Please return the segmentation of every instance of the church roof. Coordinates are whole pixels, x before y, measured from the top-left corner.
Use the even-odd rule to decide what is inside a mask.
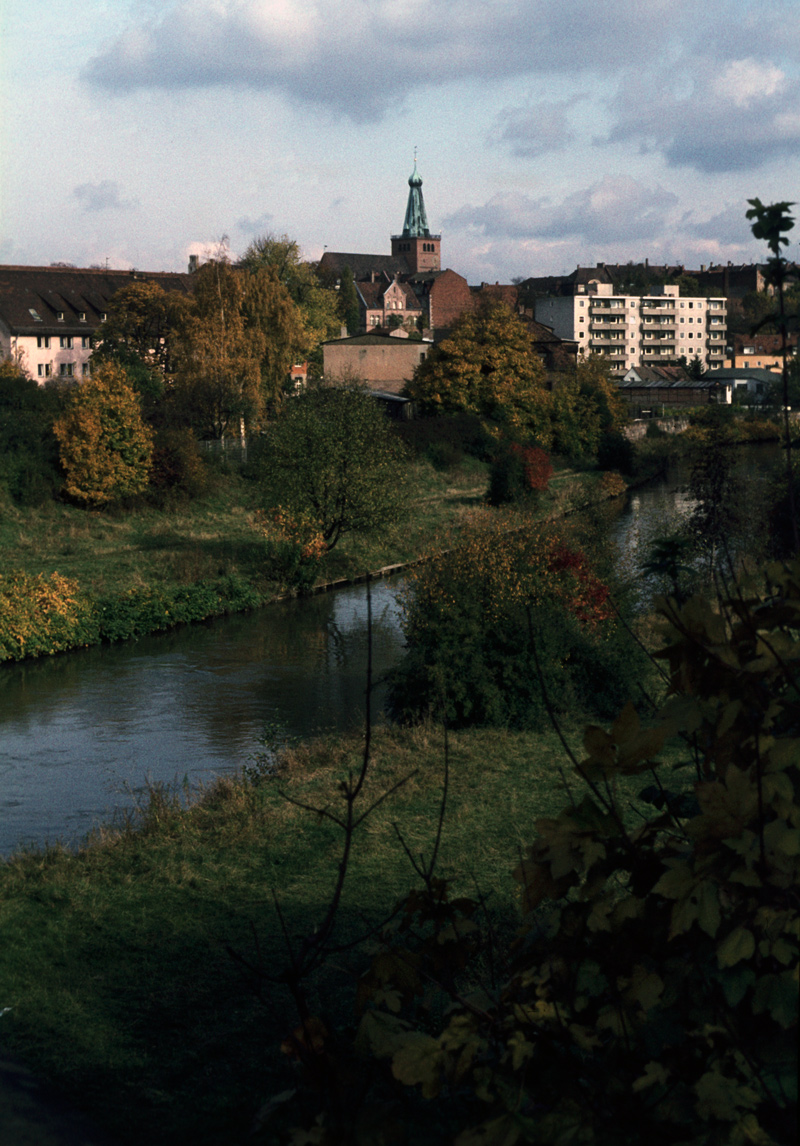
[[[355,281],[370,280],[373,273],[385,272],[391,280],[396,273],[405,274],[409,273],[409,266],[405,259],[399,256],[325,251],[319,263],[319,269],[340,276],[345,267],[349,267]]]

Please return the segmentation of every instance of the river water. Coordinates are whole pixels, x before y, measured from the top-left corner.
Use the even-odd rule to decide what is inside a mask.
[[[186,627],[163,635],[0,667],[0,855],[24,844],[41,845],[48,841],[76,842],[92,828],[135,804],[147,781],[195,786],[219,773],[239,769],[257,750],[266,725],[278,724],[298,736],[355,726],[364,720],[368,633],[366,589],[364,585],[300,600],[280,602],[253,613]],[[375,681],[396,661],[402,649],[396,579],[371,585],[373,670]],[[372,700],[373,715],[380,715],[383,694],[378,686]]]
[[[136,803],[147,781],[194,787],[220,773],[236,771],[256,753],[266,725],[278,724],[299,737],[357,726],[364,716],[368,629],[366,590],[363,585],[305,599],[277,603],[254,613],[182,628],[168,634],[0,667],[0,855],[26,844],[37,846],[58,840],[71,844]],[[685,491],[686,471],[678,469],[668,479],[633,492],[611,526],[621,565],[631,576],[653,537],[670,533],[691,506]],[[372,583],[374,679],[378,679],[399,658],[403,644],[397,599],[401,578]],[[761,447],[750,454],[747,473],[754,475],[771,465],[778,452]],[[374,716],[380,716],[383,691],[377,687],[372,700]]]

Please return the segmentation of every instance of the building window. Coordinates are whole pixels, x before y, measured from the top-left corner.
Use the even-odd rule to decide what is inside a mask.
[[[88,376],[91,372],[91,368],[89,362],[84,362],[82,365],[82,376]]]
[[[63,349],[72,349],[73,345],[73,340],[72,336],[60,336],[60,347]]]
[[[45,336],[37,336],[37,347],[50,349],[50,336]]]
[[[82,336],[81,341],[81,345],[82,349],[87,349],[91,348],[91,336]]]
[[[84,322],[86,321],[86,313],[84,312],[80,312],[79,315],[79,321]]]
[[[74,374],[74,363],[61,363],[59,372],[61,376],[72,377]]]

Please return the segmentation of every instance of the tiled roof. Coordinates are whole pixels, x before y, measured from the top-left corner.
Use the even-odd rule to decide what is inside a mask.
[[[166,290],[191,293],[193,276],[187,273],[120,271],[96,269],[0,266],[0,321],[13,334],[22,335],[90,332],[99,326],[113,296],[120,289],[136,281],[155,282]]]
[[[325,251],[319,263],[319,270],[324,273],[339,275],[349,266],[355,280],[359,282],[369,280],[373,272],[384,272],[392,279],[396,273],[408,274],[410,268],[404,258],[388,255],[363,254]]]

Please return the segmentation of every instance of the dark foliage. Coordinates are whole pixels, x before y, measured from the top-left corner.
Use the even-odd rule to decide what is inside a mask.
[[[9,362],[0,367],[0,487],[4,487],[14,502],[22,506],[38,505],[48,500],[60,489],[62,482],[57,442],[52,429],[54,421],[63,407],[64,392],[54,387],[40,387],[21,373]]]
[[[601,436],[598,448],[597,463],[601,470],[613,470],[628,476],[634,474],[635,452],[633,444],[624,434],[612,431],[606,431]]]

